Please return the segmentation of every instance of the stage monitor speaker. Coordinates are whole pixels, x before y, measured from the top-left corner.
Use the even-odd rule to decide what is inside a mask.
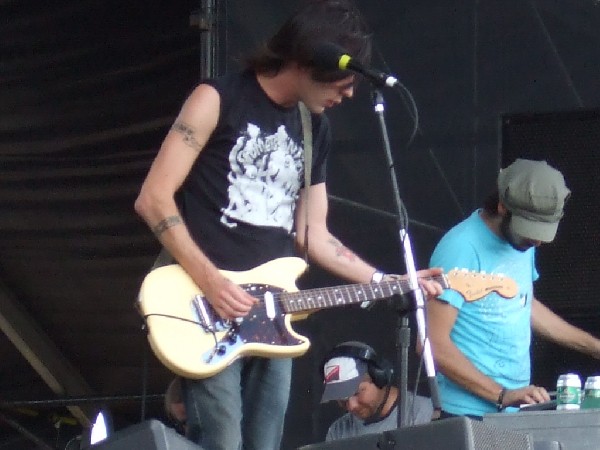
[[[529,435],[515,431],[499,429],[465,417],[457,417],[432,422],[428,424],[418,425],[389,431],[379,434],[374,434],[304,446],[298,450],[425,450],[440,449],[465,450],[534,450],[533,441]]]
[[[593,409],[567,411],[559,410],[518,412],[509,414],[497,413],[484,415],[483,422],[501,429],[508,429],[530,434],[535,441],[552,440],[562,443],[567,450],[597,450],[600,446],[600,410]]]
[[[103,441],[89,447],[90,450],[132,450],[136,449],[151,450],[202,450],[202,447],[198,446],[169,428],[159,421],[152,419],[131,426],[117,432]]]

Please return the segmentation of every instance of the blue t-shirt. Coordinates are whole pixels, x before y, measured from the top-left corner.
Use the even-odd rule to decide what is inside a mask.
[[[455,324],[450,335],[453,342],[468,359],[483,373],[509,389],[523,387],[530,383],[531,308],[533,297],[533,283],[539,276],[535,267],[535,247],[523,252],[515,249],[506,241],[494,234],[480,217],[480,209],[454,227],[443,237],[434,250],[430,263],[431,267],[442,267],[446,273],[455,268],[464,269],[491,274],[502,274],[517,282],[518,292],[514,298],[504,298],[493,292],[478,300],[468,302],[457,292],[449,288],[439,297],[459,310]],[[496,411],[495,404],[470,393],[438,372],[438,380],[443,410],[453,414],[482,416],[487,413]]]

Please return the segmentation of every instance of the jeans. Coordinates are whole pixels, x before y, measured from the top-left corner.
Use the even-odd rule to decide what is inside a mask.
[[[187,437],[207,450],[278,450],[283,433],[284,419],[290,393],[292,359],[271,359],[256,357],[245,357],[237,360],[221,372],[209,378],[201,380],[185,380],[185,392],[187,419]]]

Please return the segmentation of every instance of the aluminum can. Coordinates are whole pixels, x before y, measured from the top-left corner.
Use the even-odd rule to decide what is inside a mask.
[[[581,405],[581,409],[589,409],[600,408],[600,376],[589,376],[586,381],[584,386],[584,390],[583,399]]]
[[[581,380],[577,374],[571,373],[560,375],[557,381],[557,410],[576,410],[580,409],[581,399]]]

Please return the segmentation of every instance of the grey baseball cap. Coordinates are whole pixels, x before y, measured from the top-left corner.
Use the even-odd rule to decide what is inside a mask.
[[[566,187],[563,174],[543,161],[537,161],[522,159],[518,159],[500,172],[498,178],[499,199],[513,215],[509,226],[513,233],[525,238],[547,242],[551,242],[555,237],[560,219],[563,217],[563,211],[565,203],[570,195],[570,190]]]

